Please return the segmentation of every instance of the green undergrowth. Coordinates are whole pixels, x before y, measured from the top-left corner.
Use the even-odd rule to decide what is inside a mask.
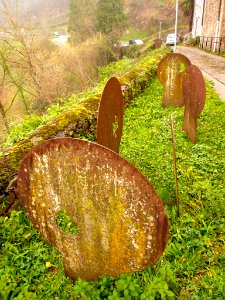
[[[88,282],[80,279],[74,283],[64,275],[61,257],[51,246],[43,240],[28,220],[23,211],[13,212],[10,218],[6,217],[0,217],[0,299],[112,299],[124,299],[128,300],[143,299],[225,299],[224,271],[225,261],[224,235],[225,219],[224,209],[225,193],[225,119],[221,116],[225,115],[225,104],[218,98],[211,86],[207,86],[207,98],[206,105],[198,121],[198,137],[195,145],[189,142],[182,130],[183,108],[162,108],[162,88],[158,80],[154,79],[141,95],[135,99],[125,111],[124,127],[120,153],[146,176],[159,194],[166,208],[169,217],[170,229],[170,236],[164,255],[152,266],[143,271],[132,274],[122,275],[117,278],[102,275],[98,281]],[[180,220],[176,216],[172,150],[170,128],[170,113],[173,117],[175,131],[180,202]]]
[[[171,228],[170,240],[165,253],[164,261],[170,265],[179,287],[176,291],[178,299],[225,299],[225,286],[223,278],[225,278],[225,250],[224,246],[225,238],[224,232],[225,218],[225,186],[224,182],[225,174],[225,119],[220,117],[225,114],[225,105],[208,84],[206,105],[198,121],[198,137],[195,145],[189,142],[182,129],[184,108],[162,108],[161,104],[162,98],[162,88],[158,80],[154,80],[141,96],[137,98],[126,111],[125,122],[121,150],[123,156],[145,174],[160,196],[166,206],[170,218]],[[170,127],[170,117],[171,113],[173,117],[175,132],[179,189],[181,217],[179,221],[175,217],[175,190],[173,172],[173,162]]]
[[[59,211],[57,215],[57,219],[56,222],[59,227],[63,232],[73,234],[77,234],[78,232],[78,230],[77,226],[73,221],[68,215],[66,212],[67,211]]]
[[[127,42],[132,39],[139,39],[146,40],[148,37],[148,33],[146,31],[142,30],[138,30],[132,27],[130,27],[128,32],[121,37],[121,41],[126,41],[124,42],[128,41]]]

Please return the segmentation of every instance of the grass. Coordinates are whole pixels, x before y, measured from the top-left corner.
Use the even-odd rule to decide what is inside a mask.
[[[137,39],[146,40],[148,38],[148,34],[147,32],[143,30],[139,30],[132,27],[131,27],[127,29],[127,33],[126,33],[119,39],[122,41],[126,42],[132,39]]]
[[[139,30],[132,27],[130,27],[129,29],[128,27],[128,32],[123,35],[120,39],[122,41],[127,42],[132,39],[140,39],[145,41],[150,40],[150,41],[155,39],[159,37],[158,26],[155,33],[149,35],[149,34],[147,31],[143,30]],[[164,38],[162,39],[166,39],[166,35],[169,33],[173,33],[174,31],[174,26],[169,28],[161,30],[161,36]],[[180,30],[184,30],[186,27],[186,25],[180,25],[178,29]]]
[[[182,130],[183,108],[162,108],[162,87],[156,78],[150,83],[148,87],[125,111],[124,128],[120,154],[143,172],[157,191],[165,205],[169,217],[170,227],[170,238],[164,254],[155,264],[143,271],[114,278],[102,275],[99,281],[87,282],[80,279],[74,283],[64,275],[61,258],[57,251],[46,243],[28,220],[23,211],[13,212],[10,218],[6,217],[0,217],[0,299],[128,299],[221,299],[225,299],[225,256],[224,239],[225,217],[224,210],[225,188],[224,182],[225,174],[225,121],[222,117],[225,113],[225,104],[218,98],[211,86],[207,86],[207,102],[198,122],[198,139],[196,145],[190,144]],[[175,208],[175,192],[173,176],[173,164],[171,140],[169,121],[171,112],[173,116],[176,140],[177,162],[179,185],[181,218],[177,220]]]
[[[224,212],[225,190],[224,182],[225,168],[225,155],[224,151],[225,141],[225,121],[217,116],[225,114],[225,105],[209,86],[206,105],[199,119],[198,140],[195,145],[191,144],[182,131],[183,108],[161,108],[161,102],[162,88],[156,79],[141,97],[140,96],[126,112],[125,125],[122,147],[122,154],[148,177],[167,207],[171,223],[171,234],[165,257],[176,274],[179,286],[178,299],[224,299],[225,293],[223,279],[225,275],[224,264],[225,249],[224,244],[224,228],[225,216]],[[181,203],[181,215],[180,222],[173,217],[175,196],[170,128],[169,119],[172,112],[175,125],[178,177],[179,175],[179,188]]]

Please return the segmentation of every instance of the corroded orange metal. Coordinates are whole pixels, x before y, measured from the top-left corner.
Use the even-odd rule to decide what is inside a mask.
[[[123,99],[121,85],[116,77],[111,77],[106,84],[103,92],[99,106],[98,112],[97,123],[97,143],[106,147],[118,153],[122,134],[123,120]]]
[[[61,138],[47,141],[32,149],[25,157],[21,163],[18,178],[18,191],[22,204],[30,219],[49,243],[58,249],[62,255],[65,273],[73,279],[82,278],[86,280],[94,280],[103,274],[115,276],[124,273],[139,271],[154,263],[162,254],[166,245],[168,237],[168,221],[163,205],[155,191],[146,178],[134,167],[116,153],[100,145],[82,140],[77,139]],[[78,228],[78,234],[74,235],[66,233],[57,226],[57,214],[61,211],[65,211]]]
[[[185,106],[184,117],[183,129],[187,134],[188,137],[192,143],[196,143],[197,121],[198,115],[200,114],[204,107],[206,96],[205,80],[204,79],[201,71],[198,67],[194,65],[189,65],[184,74],[183,89]]]
[[[154,48],[157,49],[161,48],[162,44],[162,39],[157,38],[157,39],[154,40]]]
[[[181,54],[177,53],[173,53],[163,58],[158,67],[158,77],[164,87],[163,101],[162,104],[164,107],[169,106],[183,106],[184,102],[182,89],[183,75],[185,70],[187,66],[191,64],[190,60],[185,56]]]

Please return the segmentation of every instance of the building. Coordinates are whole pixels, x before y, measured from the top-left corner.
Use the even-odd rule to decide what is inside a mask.
[[[225,0],[195,0],[194,9],[193,20],[192,33],[192,37],[199,37],[198,42],[200,47],[214,52],[220,52],[225,51]]]
[[[194,37],[199,36],[214,37],[212,38],[219,37],[225,37],[225,0],[195,0],[194,12],[193,19],[192,36]]]
[[[194,12],[193,19],[192,32],[192,36],[194,37],[203,35],[202,34],[203,16],[204,10],[204,4],[205,0],[197,0],[195,1]]]

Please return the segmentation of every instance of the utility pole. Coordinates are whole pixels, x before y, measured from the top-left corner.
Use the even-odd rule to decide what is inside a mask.
[[[159,20],[159,37],[157,38],[161,39],[161,28],[162,20]]]
[[[177,39],[177,32],[178,18],[178,0],[176,0],[176,11],[175,26],[175,38],[174,49],[174,53],[176,53]]]

